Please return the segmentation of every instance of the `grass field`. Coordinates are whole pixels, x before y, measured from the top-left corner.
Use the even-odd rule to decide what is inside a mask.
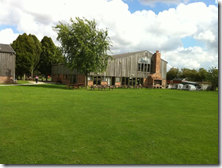
[[[147,89],[116,89],[112,91],[92,91],[83,89],[75,90],[68,90],[62,85],[37,85],[33,86],[0,86],[0,163],[3,164],[218,164],[218,92],[212,92],[202,91],[196,92],[161,89],[163,90]]]

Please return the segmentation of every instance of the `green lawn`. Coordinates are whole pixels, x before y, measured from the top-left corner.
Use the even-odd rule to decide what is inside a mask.
[[[75,90],[67,90],[64,85],[37,85],[33,86],[0,86],[0,163],[3,164],[218,164],[218,92],[169,90],[147,89],[115,89],[112,91],[92,91],[83,89]]]

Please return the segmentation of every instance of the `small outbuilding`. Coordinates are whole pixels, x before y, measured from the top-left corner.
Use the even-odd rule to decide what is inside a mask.
[[[11,45],[7,44],[0,44],[0,83],[13,83],[15,79],[15,68],[16,54]]]

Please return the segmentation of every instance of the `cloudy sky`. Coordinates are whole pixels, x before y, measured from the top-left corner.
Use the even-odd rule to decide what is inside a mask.
[[[213,66],[218,68],[218,5],[217,0],[18,0],[0,0],[0,43],[10,44],[16,39],[19,34],[27,33],[36,35],[40,40],[45,36],[50,36],[57,45],[58,43],[56,40],[57,34],[53,31],[52,27],[56,25],[60,21],[64,23],[68,23],[71,17],[84,17],[90,20],[95,19],[99,28],[103,29],[108,28],[109,34],[113,43],[112,52],[114,54],[147,50],[154,53],[157,49],[161,52],[162,58],[168,62],[168,70],[172,67],[185,68],[191,68],[198,69],[202,67],[208,69]]]

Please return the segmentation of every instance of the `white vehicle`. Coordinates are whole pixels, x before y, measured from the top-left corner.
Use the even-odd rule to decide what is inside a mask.
[[[170,83],[167,88],[167,89],[171,89],[172,87],[172,85]]]
[[[188,84],[184,84],[182,88],[182,90],[188,90],[188,86],[190,86]]]
[[[193,85],[188,85],[188,90],[191,91],[196,91],[196,87]]]
[[[181,90],[183,88],[183,84],[178,84],[177,89]]]

